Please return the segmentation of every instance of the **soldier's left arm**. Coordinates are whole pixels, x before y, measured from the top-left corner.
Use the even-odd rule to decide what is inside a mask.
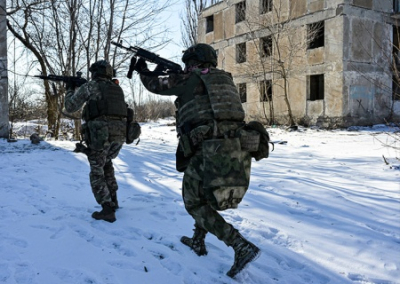
[[[171,96],[173,95],[178,96],[185,91],[186,87],[186,82],[190,74],[171,74],[167,76],[150,76],[141,74],[140,77],[143,84],[147,90],[153,93],[166,96]]]
[[[80,109],[84,104],[86,102],[90,95],[90,91],[89,90],[90,86],[90,82],[86,83],[81,86],[75,91],[75,89],[68,89],[66,94],[65,101],[65,109],[69,112],[71,113],[76,111]]]

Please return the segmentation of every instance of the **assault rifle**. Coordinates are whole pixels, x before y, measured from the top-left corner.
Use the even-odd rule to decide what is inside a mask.
[[[37,77],[44,80],[47,80],[59,82],[71,83],[78,87],[86,83],[88,81],[87,80],[81,77],[82,73],[83,72],[76,72],[77,76],[68,76],[50,75],[46,76],[40,75],[36,75],[33,77]]]
[[[126,47],[121,44],[113,41],[110,43],[118,47],[134,53],[134,56],[140,57],[149,62],[157,64],[157,71],[169,73],[181,73],[182,71],[182,67],[178,64],[174,62],[161,57],[156,54],[149,51],[136,46],[134,46]],[[135,66],[130,66],[129,69],[127,76],[130,80],[132,78],[132,74],[134,70],[133,67]]]

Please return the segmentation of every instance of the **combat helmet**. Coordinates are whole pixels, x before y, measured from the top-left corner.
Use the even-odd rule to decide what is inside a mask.
[[[217,66],[217,54],[214,48],[211,46],[207,44],[200,43],[192,46],[187,49],[184,53],[182,57],[182,61],[187,65],[190,60],[192,60],[196,61],[200,63],[208,63],[215,67]]]
[[[111,79],[113,77],[114,73],[114,71],[112,67],[107,61],[103,60],[99,60],[91,65],[89,69],[89,70],[92,74],[93,79],[94,78],[99,77],[103,77]]]

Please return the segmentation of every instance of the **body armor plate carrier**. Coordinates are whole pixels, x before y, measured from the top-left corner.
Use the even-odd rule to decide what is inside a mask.
[[[210,72],[204,75],[200,73],[200,70],[194,71],[198,80],[193,80],[190,84],[198,84],[201,80],[204,84],[208,94],[204,95],[196,96],[184,105],[178,110],[179,114],[179,124],[182,125],[186,124],[193,125],[197,125],[211,120],[222,121],[244,121],[245,114],[236,87],[233,83],[230,74],[224,71],[213,68],[211,68]]]
[[[124,94],[120,86],[117,85],[110,81],[98,81],[99,88],[102,95],[96,100],[89,100],[85,106],[83,113],[83,118],[86,122],[102,116],[106,116],[118,118],[123,118],[127,116],[127,106],[124,98]]]

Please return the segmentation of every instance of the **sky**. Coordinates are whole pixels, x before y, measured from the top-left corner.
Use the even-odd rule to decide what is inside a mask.
[[[169,59],[181,65],[181,61],[180,61],[183,47],[181,39],[181,15],[184,15],[184,0],[178,0],[163,13],[162,17],[165,18],[164,22],[165,26],[170,30],[168,37],[172,41],[167,45],[165,49],[159,51],[160,55]]]
[[[400,171],[399,152],[382,144],[394,142],[387,134],[397,129],[382,125],[328,131],[315,128],[301,128],[297,131],[289,131],[284,128],[267,128],[276,146],[269,158],[257,162],[253,160],[250,186],[238,209],[220,212],[224,218],[240,231],[242,235],[261,249],[261,256],[233,279],[225,275],[233,263],[234,251],[209,233],[205,241],[209,255],[199,257],[179,241],[182,235],[192,236],[193,220],[185,210],[181,195],[182,174],[175,171],[175,152],[177,141],[173,118],[142,123],[142,133],[139,144],[124,145],[119,155],[114,161],[120,207],[116,213],[117,221],[113,223],[93,220],[90,213],[100,209],[91,192],[89,181],[89,165],[83,154],[73,152],[75,141],[56,141],[44,140],[37,145],[31,144],[28,138],[9,143],[0,139],[0,255],[0,283],[9,284],[75,284],[80,283],[103,284],[149,283],[200,284],[213,283],[296,284],[311,283],[400,284]],[[37,125],[33,123],[15,124],[15,129],[28,137]]]

